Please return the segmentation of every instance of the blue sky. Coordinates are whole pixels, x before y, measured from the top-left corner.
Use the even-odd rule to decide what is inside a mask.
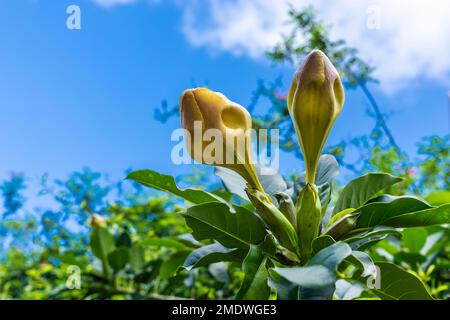
[[[171,106],[177,103],[180,93],[186,88],[205,84],[245,106],[249,103],[258,79],[273,79],[281,74],[287,87],[294,70],[286,67],[274,67],[258,53],[258,45],[248,48],[240,43],[236,44],[236,34],[226,41],[213,36],[229,35],[226,24],[216,22],[214,26],[224,27],[215,34],[203,32],[209,23],[191,25],[192,12],[176,1],[152,3],[141,1],[128,5],[104,6],[89,0],[56,1],[23,0],[19,1],[1,1],[0,7],[0,179],[4,179],[9,171],[23,171],[29,176],[36,176],[48,171],[52,177],[61,177],[85,165],[121,179],[124,169],[151,168],[162,172],[175,174],[190,171],[189,167],[177,167],[170,162],[171,131],[179,126],[177,117],[164,124],[154,121],[153,110],[166,98]],[[449,120],[447,94],[449,90],[447,65],[436,63],[442,58],[438,47],[435,63],[430,65],[421,50],[414,53],[421,68],[401,69],[394,73],[385,68],[386,83],[394,84],[395,91],[379,85],[372,88],[383,110],[395,112],[389,123],[400,145],[411,154],[418,140],[425,135],[448,133]],[[371,120],[364,116],[365,101],[360,92],[352,91],[347,93],[347,102],[330,138],[331,143],[349,136],[368,132],[372,126]],[[66,7],[71,4],[79,4],[82,14],[82,30],[68,30],[66,26]],[[292,168],[298,165],[290,156],[283,156],[281,166]],[[199,21],[215,20],[214,16],[202,11],[195,18]],[[428,70],[425,77],[419,74],[421,69]],[[255,34],[255,38],[265,40],[263,36]],[[364,49],[368,43],[361,43]]]

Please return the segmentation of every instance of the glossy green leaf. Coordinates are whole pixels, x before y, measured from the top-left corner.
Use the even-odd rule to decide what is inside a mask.
[[[106,228],[100,227],[94,227],[90,236],[90,245],[93,253],[100,259],[102,263],[104,276],[108,278],[110,273],[109,269],[108,256],[111,252],[115,250],[115,241],[113,237]]]
[[[348,261],[354,265],[362,270],[362,276],[365,277],[370,275],[374,275],[376,271],[375,265],[371,257],[367,254],[361,251],[353,250],[351,255],[347,258]]]
[[[383,224],[394,227],[402,227],[400,228],[413,227],[428,226],[448,224],[450,223],[450,204],[445,204],[438,207],[431,208],[402,215],[391,218],[383,222]]]
[[[125,247],[119,247],[115,249],[115,250],[108,254],[108,261],[113,270],[117,272],[118,271],[124,268],[129,261],[130,254],[129,253],[129,249]]]
[[[338,219],[338,220],[328,227],[325,234],[331,236],[334,240],[339,240],[343,238],[349,233],[354,230],[358,218],[360,214],[359,212],[352,212],[345,215]]]
[[[192,252],[188,250],[184,250],[182,251],[178,251],[169,256],[161,265],[159,270],[161,278],[169,278],[173,276],[175,274],[179,267],[183,266],[184,261],[185,261],[187,256]]]
[[[340,194],[333,211],[335,214],[347,208],[357,208],[361,206],[378,192],[392,185],[401,181],[403,179],[384,173],[369,173],[352,181],[346,185]]]
[[[321,216],[323,217],[325,214],[327,210],[329,204],[331,200],[332,192],[332,188],[330,184],[326,183],[318,187],[318,192],[321,205]]]
[[[352,251],[349,245],[343,242],[337,242],[321,250],[315,255],[311,259],[308,263],[308,265],[322,265],[332,270],[336,270],[339,264],[352,253]]]
[[[328,223],[327,226],[327,230],[329,227],[330,229],[332,225],[344,217],[352,213],[352,212],[356,210],[353,208],[348,208],[339,212],[332,216],[332,217]]]
[[[391,218],[413,212],[431,208],[431,206],[423,200],[419,198],[410,196],[401,196],[399,197],[392,197],[392,202],[373,202],[365,205],[358,209],[357,210],[361,213],[357,220],[356,227],[359,228],[371,227],[379,225],[392,225],[385,222]]]
[[[212,244],[201,247],[192,251],[186,259],[184,263],[184,267],[189,270],[193,268],[199,267],[222,261],[227,261],[242,262],[246,254],[246,251],[242,249],[233,249],[227,248],[217,242]]]
[[[273,169],[269,168],[256,164],[255,166],[256,172],[264,191],[272,197],[278,192],[285,192],[287,189],[287,185],[284,179],[278,172]],[[233,171],[229,169],[221,167],[215,167],[215,174],[220,177],[226,189],[230,192],[235,194],[244,199],[248,200],[248,197],[244,190],[246,187],[246,182],[240,175]]]
[[[394,228],[386,226],[378,226],[374,228],[369,230],[364,230],[360,232],[356,232],[349,235],[344,239],[345,242],[350,243],[374,237],[374,236],[385,235],[395,235],[401,237],[401,232],[397,230]]]
[[[226,190],[236,195],[245,200],[249,201],[248,197],[245,191],[246,186],[246,182],[240,175],[233,171],[229,169],[221,167],[215,167],[215,173],[221,180]]]
[[[434,232],[428,236],[426,244],[422,249],[421,251],[427,256],[431,259],[441,251],[446,246],[447,246],[450,241],[450,228],[446,228],[442,227],[439,231]]]
[[[137,247],[133,247],[130,249],[129,256],[129,263],[134,272],[136,273],[140,272],[143,268],[145,264],[144,250],[141,248]]]
[[[437,191],[430,193],[427,197],[426,195],[425,200],[429,203],[434,206],[437,206],[445,204],[450,203],[450,191],[446,190],[444,191]]]
[[[369,248],[383,240],[387,238],[388,234],[380,234],[382,235],[378,235],[370,237],[357,241],[350,243],[350,247],[354,250],[365,250]]]
[[[197,240],[212,239],[216,240],[226,247],[231,248],[246,248],[251,244],[257,244],[263,241],[267,233],[261,220],[253,213],[241,207],[235,207],[235,212],[231,212],[228,206],[224,204],[215,202],[211,202],[195,206],[189,208],[184,215],[187,224],[193,231],[193,235]]]
[[[333,155],[325,154],[320,156],[315,176],[315,183],[317,186],[321,186],[327,183],[331,184],[336,176],[338,175],[339,171],[339,166],[337,161]],[[306,172],[301,172],[298,176],[295,183],[296,185],[296,189],[301,190],[305,187],[306,183]]]
[[[270,294],[270,289],[267,283],[268,277],[268,272],[265,266],[267,259],[262,250],[257,245],[251,245],[248,253],[243,262],[242,267],[244,274],[244,280],[236,296],[237,300],[245,299],[246,300],[266,300]]]
[[[116,242],[116,246],[119,247],[125,247],[130,248],[132,245],[132,241],[128,233],[126,232],[122,232],[118,238],[117,238]]]
[[[341,279],[336,282],[336,288],[335,293],[336,299],[341,300],[352,300],[358,298],[364,290],[365,289],[360,283],[348,281],[346,280]]]
[[[154,189],[171,193],[184,199],[196,204],[204,203],[209,202],[224,202],[224,200],[217,196],[211,193],[201,190],[189,188],[185,189],[180,189],[177,185],[174,178],[169,175],[164,175],[154,171],[150,170],[138,170],[130,173],[127,178],[135,181],[141,184]]]
[[[313,253],[315,254],[319,252],[321,250],[335,243],[335,240],[330,236],[327,235],[323,235],[313,240],[312,245]]]
[[[208,270],[215,280],[216,280],[223,283],[229,283],[231,279],[228,270],[228,265],[224,262],[218,262],[211,264],[208,266]]]
[[[402,265],[406,263],[413,267],[420,265],[426,261],[426,257],[418,253],[413,253],[404,251],[400,251],[393,256],[393,262],[396,264]]]
[[[180,241],[180,239],[168,237],[169,238],[149,238],[142,241],[141,245],[145,247],[151,246],[152,247],[163,247],[172,248],[180,250],[184,250],[188,249],[188,248],[184,242]]]
[[[299,299],[302,300],[332,300],[333,296],[333,294],[336,290],[335,283],[333,283],[329,285],[324,287],[318,288],[314,288],[300,287],[299,294]]]
[[[316,185],[319,186],[326,184],[331,184],[336,176],[338,175],[339,171],[339,167],[338,163],[336,159],[333,155],[328,154],[320,155],[318,166],[315,177]]]
[[[321,250],[316,255],[315,254],[305,267],[289,267],[291,268],[279,267],[273,268],[274,271],[287,280],[303,288],[316,289],[321,289],[332,286],[337,279],[336,271],[339,264],[351,254],[352,250],[348,244],[341,242],[337,242]],[[325,292],[319,291],[321,292],[305,291],[299,294],[305,298],[310,298],[315,295],[324,295],[325,293],[329,293],[329,287]]]
[[[426,230],[422,228],[408,228],[410,229],[405,229],[402,233],[402,241],[403,245],[407,248],[409,252],[414,253],[420,253],[421,250],[425,244],[427,240],[428,234]]]
[[[322,288],[333,284],[337,279],[336,273],[328,268],[321,265],[311,265],[313,266],[297,267],[287,268],[281,267],[277,267],[273,268],[274,271],[284,278],[292,283],[302,287],[311,288]]]
[[[375,288],[371,290],[382,299],[387,300],[429,300],[433,299],[422,281],[414,275],[393,264],[382,262],[375,263],[380,270],[380,274],[376,276],[380,278],[374,282]],[[375,285],[379,285],[378,289]]]
[[[299,287],[298,285],[287,280],[277,273],[272,269],[269,269],[269,276],[268,283],[269,287],[270,287],[276,291],[278,300],[297,300],[299,297]]]

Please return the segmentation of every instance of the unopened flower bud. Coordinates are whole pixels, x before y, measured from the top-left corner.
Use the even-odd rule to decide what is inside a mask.
[[[287,101],[289,112],[294,123],[295,128],[302,150],[305,162],[307,175],[306,180],[309,183],[314,183],[318,161],[322,150],[331,129],[344,104],[344,91],[339,74],[325,54],[319,50],[314,50],[307,57],[296,73],[293,80],[288,94]]]
[[[90,223],[92,227],[99,227],[103,228],[106,227],[106,219],[100,215],[98,214],[93,214]]]
[[[200,163],[221,166],[233,170],[243,177],[251,187],[263,191],[254,166],[252,162],[251,151],[251,134],[252,120],[250,115],[246,109],[240,105],[231,101],[221,93],[204,88],[188,89],[181,95],[180,102],[181,126],[190,133],[186,140],[188,152],[193,159]]]
[[[292,200],[292,199],[287,193],[283,192],[278,192],[274,195],[277,200],[279,204],[278,208],[295,228],[297,227],[296,219],[295,206]]]

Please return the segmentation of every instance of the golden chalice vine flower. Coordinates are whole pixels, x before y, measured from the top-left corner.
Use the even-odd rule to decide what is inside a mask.
[[[331,129],[344,104],[344,91],[338,72],[324,53],[318,50],[314,50],[307,57],[296,73],[292,82],[287,99],[288,108],[301,146],[306,167],[306,185],[300,193],[296,206],[297,229],[300,246],[299,250],[301,257],[308,260],[312,252],[311,243],[318,235],[322,216],[321,204],[317,188],[315,184],[315,176],[321,152]]]
[[[221,93],[204,88],[187,89],[181,96],[180,102],[181,125],[190,134],[186,140],[188,152],[193,159],[200,163],[221,166],[233,170],[243,177],[252,188],[263,191],[254,166],[252,162],[251,151],[251,134],[252,120],[250,115],[246,109],[240,105],[231,101]]]
[[[251,159],[251,136],[250,131],[252,124],[252,120],[247,110],[238,104],[231,101],[222,94],[205,88],[188,89],[181,95],[180,102],[181,125],[189,134],[186,140],[188,152],[195,161],[202,163],[225,167],[238,173],[247,183],[246,191],[261,217],[270,228],[279,241],[286,247],[293,251],[297,250],[297,238],[294,227],[273,203],[262,187]],[[204,136],[208,136],[208,131],[219,133],[214,135],[215,139],[223,138],[222,143],[215,142],[214,152],[208,152],[212,142]]]
[[[288,108],[302,149],[306,167],[306,183],[315,183],[315,175],[320,155],[326,140],[332,127],[344,104],[344,90],[338,72],[324,53],[318,50],[314,50],[307,57],[296,73],[292,82],[287,99]]]

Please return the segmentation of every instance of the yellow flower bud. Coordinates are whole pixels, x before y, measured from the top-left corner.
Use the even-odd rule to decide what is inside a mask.
[[[312,252],[312,241],[318,236],[321,220],[321,204],[317,188],[312,184],[308,183],[302,190],[298,198],[296,207],[297,215],[296,213],[297,223],[297,231],[299,236],[300,250],[300,255],[303,259],[308,260]]]
[[[251,151],[251,134],[252,120],[250,115],[246,109],[240,105],[231,101],[221,93],[204,88],[187,89],[181,96],[180,102],[181,126],[190,133],[186,140],[188,152],[193,159],[200,163],[225,167],[236,172],[244,178],[251,187],[263,191],[254,166],[252,162]]]
[[[319,50],[314,50],[308,55],[303,63],[296,73],[293,80],[288,94],[287,101],[289,112],[294,123],[295,128],[305,161],[306,169],[306,181],[309,183],[314,183],[317,166],[320,155],[326,140],[332,127],[344,104],[344,91],[339,74],[325,54]]]
[[[102,227],[102,228],[106,227],[106,219],[100,215],[98,214],[93,214],[91,218],[91,222],[90,223],[92,227]]]

